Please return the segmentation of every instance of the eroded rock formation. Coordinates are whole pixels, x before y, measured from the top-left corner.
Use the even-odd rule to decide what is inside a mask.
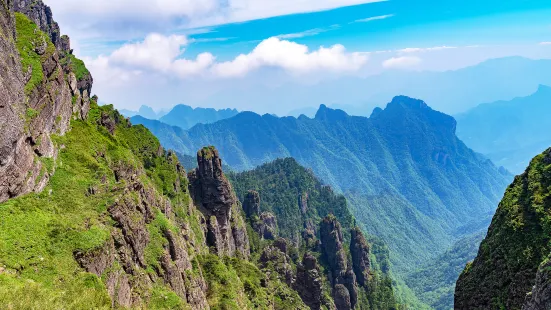
[[[217,150],[213,147],[206,147],[197,152],[198,167],[187,175],[190,182],[190,191],[195,203],[206,218],[207,236],[207,244],[219,255],[235,256],[237,252],[245,258],[250,255],[249,244],[244,221],[239,212],[238,201],[229,182],[224,175],[222,169],[222,163]]]
[[[361,231],[358,227],[354,227],[356,228],[351,229],[351,235],[350,250],[352,259],[353,269],[357,280],[360,285],[365,287],[368,285],[370,278],[371,263],[370,260],[370,247]]]
[[[348,263],[343,243],[344,240],[340,224],[334,216],[330,215],[323,219],[320,228],[320,235],[322,251],[330,269],[330,280],[333,286],[333,296],[338,310],[346,310],[353,309],[357,302],[358,289],[355,275],[351,267]]]
[[[305,304],[313,310],[321,309],[322,304],[323,282],[320,272],[320,267],[316,258],[310,253],[306,252],[302,259],[302,263],[297,265],[297,269],[296,280],[293,287],[299,294]]]

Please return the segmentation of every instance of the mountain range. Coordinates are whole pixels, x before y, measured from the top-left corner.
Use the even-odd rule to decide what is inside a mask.
[[[134,111],[125,109],[121,109],[120,112],[123,115],[127,117],[132,117],[138,115],[150,119],[158,119],[165,115],[166,113],[165,111],[155,112],[151,107],[144,105],[142,105],[139,109],[138,111]]]
[[[188,129],[200,123],[203,124],[209,124],[217,121],[235,116],[239,113],[236,109],[224,109],[218,110],[210,108],[194,108],[181,104],[175,106],[168,112],[163,112],[159,113],[154,112],[152,108],[143,105],[138,112],[126,110],[122,110],[121,113],[127,117],[140,117],[152,120],[159,120],[164,123],[184,129]]]
[[[519,174],[525,169],[532,158],[551,145],[551,138],[548,133],[549,121],[551,117],[551,86],[540,85],[537,91],[529,96],[516,98],[509,101],[500,101],[480,105],[462,114],[455,116],[458,123],[457,135],[470,147],[490,158],[497,166],[503,166],[515,174]]]
[[[166,145],[186,155],[199,145],[216,145],[229,166],[238,171],[246,170],[278,158],[293,157],[301,164],[309,168],[327,184],[346,196],[355,215],[367,231],[384,239],[392,250],[392,259],[398,271],[404,272],[445,251],[454,241],[479,229],[487,223],[510,177],[507,173],[495,167],[490,161],[466,147],[455,135],[456,122],[453,118],[431,109],[422,101],[402,96],[395,98],[384,110],[376,109],[370,118],[350,116],[343,111],[330,109],[322,105],[313,120],[304,116],[279,118],[272,115],[261,116],[251,112],[243,112],[232,118],[206,125],[201,124],[185,131],[154,121],[144,121],[140,118],[131,119],[135,123],[143,122]]]
[[[342,109],[351,115],[368,116],[375,107],[382,107],[395,96],[400,94],[416,98],[421,98],[433,108],[448,114],[454,115],[465,112],[481,103],[505,100],[520,96],[527,96],[534,92],[540,84],[551,85],[551,78],[548,73],[551,69],[551,59],[532,59],[520,57],[503,57],[489,60],[461,69],[440,72],[436,71],[414,71],[392,70],[379,74],[362,77],[354,76],[346,76],[313,83],[308,83],[292,81],[279,85],[256,83],[241,85],[232,84],[208,94],[206,98],[190,103],[196,106],[222,107],[233,106],[243,107],[242,110],[251,110],[261,113],[275,113],[279,115],[289,115],[298,116],[302,113],[310,113],[321,104]]]

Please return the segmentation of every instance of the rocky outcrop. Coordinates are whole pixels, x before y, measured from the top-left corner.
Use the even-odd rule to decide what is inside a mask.
[[[153,188],[142,183],[141,178],[145,172],[132,166],[120,163],[113,166],[116,181],[126,185],[121,195],[108,209],[111,219],[116,223],[110,239],[102,248],[84,253],[78,252],[74,253],[75,258],[84,269],[106,279],[106,285],[113,302],[113,307],[131,307],[143,304],[142,297],[138,291],[145,289],[151,289],[155,282],[165,283],[181,298],[187,302],[194,309],[210,309],[205,294],[207,287],[200,268],[193,266],[188,250],[192,245],[187,242],[186,237],[191,234],[188,227],[182,225],[178,232],[167,227],[162,228],[163,237],[166,241],[163,252],[159,258],[155,276],[151,274],[147,275],[144,269],[152,263],[145,260],[145,250],[152,240],[148,227],[155,218],[157,212],[162,212],[166,218],[174,218],[172,203],[161,195]],[[180,188],[178,184],[174,184],[174,188]],[[173,167],[178,170],[178,163]]]
[[[522,308],[522,310],[546,310],[551,309],[551,261],[548,257],[540,266],[536,275],[536,279],[535,284],[531,292],[527,296],[525,303]]]
[[[198,167],[187,175],[190,182],[190,190],[194,202],[206,218],[207,240],[207,245],[212,248],[215,253],[221,256],[234,256],[238,253],[246,258],[250,255],[249,244],[245,224],[239,212],[238,201],[229,182],[224,175],[222,169],[222,163],[217,150],[213,147],[206,147],[197,152]]]
[[[262,239],[270,240],[274,240],[277,236],[277,223],[276,218],[274,214],[270,212],[264,212],[260,213],[260,196],[258,192],[251,190],[247,192],[243,201],[243,209],[247,218],[249,219],[252,226],[255,232],[257,232]]]
[[[370,247],[361,231],[358,227],[354,227],[356,228],[351,229],[351,234],[350,251],[352,259],[353,269],[357,279],[358,283],[362,286],[367,287],[371,276],[370,275],[371,266],[370,257]]]
[[[71,68],[64,69],[61,62],[62,51],[49,47],[59,41],[59,28],[52,18],[51,10],[40,1],[34,0],[3,3],[0,9],[1,34],[0,39],[0,53],[7,56],[0,61],[0,130],[3,134],[0,138],[0,202],[33,191],[39,192],[45,187],[50,176],[54,171],[58,149],[51,139],[51,134],[63,135],[70,129],[70,121],[74,111],[78,111],[77,115],[83,119],[87,116],[90,102],[89,95],[92,85],[92,80],[90,75],[83,95],[77,88],[73,89],[70,82]],[[31,33],[27,32],[18,33],[13,12],[23,13],[38,25],[38,29]],[[22,68],[20,54],[14,43],[20,41],[24,43],[26,53],[40,60],[40,64]],[[19,23],[26,27],[37,27],[23,17],[19,17]],[[48,39],[38,40],[26,37],[30,35],[40,37],[40,30],[46,32]],[[73,96],[83,97],[73,104]]]
[[[268,269],[273,270],[278,274],[280,279],[288,285],[292,287],[295,277],[291,263],[291,259],[286,252],[279,248],[275,246],[267,246],[262,252],[260,259],[260,267],[263,269]]]
[[[253,218],[254,216],[258,216],[260,213],[260,196],[258,192],[251,190],[246,194],[244,201],[243,202],[243,209],[245,213],[248,218]]]
[[[276,218],[274,214],[270,212],[263,212],[260,216],[258,221],[254,225],[255,231],[258,232],[261,238],[268,240],[274,240],[277,236],[277,225]]]
[[[38,26],[41,31],[47,34],[51,41],[58,50],[63,51],[64,43],[61,36],[61,32],[58,23],[54,20],[51,8],[43,3],[42,1],[32,0],[17,0],[14,4],[14,11],[19,12],[25,15]],[[70,49],[64,50],[69,51]],[[64,36],[68,39],[68,37]]]
[[[329,266],[330,280],[333,286],[333,296],[338,310],[349,310],[354,308],[357,302],[358,290],[355,275],[347,261],[346,254],[343,244],[344,240],[340,224],[334,216],[328,215],[322,222],[320,228],[320,235],[322,252]]]
[[[293,287],[299,294],[304,303],[313,310],[321,309],[322,304],[323,282],[320,272],[320,267],[316,258],[310,253],[306,252],[303,257],[302,263],[297,265],[296,280]]]

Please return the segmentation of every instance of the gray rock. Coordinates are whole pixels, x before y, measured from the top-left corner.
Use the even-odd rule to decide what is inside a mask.
[[[329,265],[330,273],[330,280],[333,286],[333,296],[338,310],[348,310],[354,308],[357,302],[358,290],[356,278],[351,266],[348,263],[343,243],[344,239],[342,234],[341,225],[333,215],[328,215],[322,222],[320,228],[320,235],[322,251]]]
[[[58,151],[51,140],[51,134],[64,135],[70,128],[70,122],[73,111],[71,87],[64,77],[64,71],[60,64],[58,51],[49,55],[44,41],[35,45],[35,51],[42,56],[41,68],[28,68],[29,75],[24,76],[17,50],[15,46],[15,27],[13,14],[3,4],[0,8],[0,54],[5,55],[0,61],[0,202],[34,191],[39,192],[44,188],[53,171],[47,171],[39,158],[44,157],[56,159]],[[59,28],[52,18],[51,10],[39,0],[23,0],[16,3],[8,1],[8,7],[24,14],[37,24],[41,30],[47,33],[54,44],[59,41]],[[32,74],[32,70],[43,70],[44,80],[33,89],[25,90],[25,86]],[[78,113],[79,117],[86,117],[89,109],[89,101],[79,99]],[[92,85],[92,80],[90,76],[85,83],[89,95]]]
[[[188,177],[190,184],[190,192],[194,202],[207,220],[207,243],[219,256],[234,256],[238,253],[247,258],[250,254],[248,236],[246,232],[246,227],[238,209],[238,201],[229,182],[223,173],[222,168],[222,163],[217,150],[213,147],[206,147],[198,151],[197,155],[198,167],[189,173]]]
[[[352,258],[353,268],[356,278],[358,282],[361,286],[367,287],[370,279],[371,264],[370,259],[370,247],[363,234],[360,229],[357,227],[351,230],[351,235],[350,250]]]
[[[536,275],[536,279],[535,284],[531,292],[527,296],[525,303],[522,308],[522,310],[547,310],[551,309],[551,260],[547,259],[540,266]]]
[[[307,252],[303,255],[302,264],[297,264],[297,269],[296,280],[293,286],[293,288],[297,291],[303,302],[313,310],[321,309],[322,303],[323,285],[323,281],[321,277],[317,260],[314,256]]]

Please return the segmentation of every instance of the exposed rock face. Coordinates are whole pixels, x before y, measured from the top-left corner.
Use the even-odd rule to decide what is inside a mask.
[[[272,240],[276,239],[277,233],[277,225],[276,218],[274,214],[270,212],[263,212],[260,216],[259,221],[255,225],[255,229],[260,235],[263,239]]]
[[[250,218],[255,217],[253,216],[258,216],[260,212],[260,197],[258,192],[250,190],[246,195],[243,204],[243,208],[247,217]]]
[[[360,285],[366,287],[370,279],[371,262],[370,261],[370,247],[360,229],[357,227],[351,230],[351,237],[350,250],[352,258],[353,268],[357,280]]]
[[[48,170],[41,158],[56,159],[58,151],[51,139],[51,134],[64,135],[69,129],[73,110],[78,110],[78,116],[85,117],[89,109],[89,95],[92,85],[91,75],[86,84],[87,88],[83,96],[77,88],[71,89],[70,82],[66,80],[60,60],[60,50],[48,48],[48,42],[30,42],[41,61],[41,67],[22,68],[19,53],[14,43],[17,39],[13,12],[6,9],[6,5],[12,10],[23,13],[37,24],[39,28],[46,32],[54,44],[59,41],[59,28],[52,18],[51,10],[40,1],[25,1],[10,2],[0,7],[1,34],[0,39],[0,53],[7,56],[0,61],[0,130],[3,134],[0,140],[0,202],[33,191],[41,191],[46,185],[55,165]],[[26,89],[26,85],[31,78],[32,70],[42,70],[43,80],[32,88]],[[83,99],[72,104],[72,97],[78,94]]]
[[[147,263],[144,257],[144,251],[150,241],[150,237],[147,226],[154,218],[154,210],[160,210],[169,218],[173,218],[171,202],[157,193],[155,189],[145,185],[140,181],[140,177],[144,172],[131,166],[118,165],[113,167],[116,179],[127,184],[121,197],[117,200],[108,209],[110,216],[116,223],[111,239],[103,248],[89,253],[75,253],[75,257],[79,264],[89,272],[106,278],[107,289],[113,301],[113,307],[130,307],[141,304],[139,292],[141,288],[151,288],[154,282],[165,282],[181,298],[191,305],[193,309],[210,309],[205,294],[207,286],[200,269],[194,272],[190,257],[187,250],[189,246],[184,236],[189,233],[186,227],[181,227],[181,233],[177,233],[167,229],[162,232],[167,241],[164,252],[160,258],[160,269],[156,270],[157,277],[151,275],[147,276],[144,270]],[[113,268],[116,261],[121,268]]]
[[[323,220],[320,227],[320,235],[322,251],[329,266],[330,272],[330,280],[333,286],[333,295],[338,310],[346,310],[353,309],[357,302],[357,298],[358,290],[355,275],[347,261],[343,243],[343,237],[340,224],[334,216],[330,215]]]
[[[224,175],[222,169],[222,163],[217,150],[213,147],[207,147],[200,150],[197,154],[198,167],[189,173],[188,177],[190,181],[190,191],[194,201],[207,220],[207,244],[219,255],[224,255],[233,256],[239,253],[245,257],[250,256],[249,244],[244,221],[241,216],[237,207],[238,201],[229,182]]]
[[[0,139],[0,203],[29,189],[26,183],[26,172],[32,170],[34,156],[31,148],[27,147],[24,135],[24,120],[19,116],[24,114],[25,110],[24,106],[25,98],[23,89],[25,84],[17,49],[13,43],[15,39],[15,23],[12,13],[0,5],[0,54],[4,56],[0,58],[0,130],[1,134]]]
[[[547,259],[539,268],[536,277],[535,285],[533,288],[531,293],[527,296],[526,301],[521,310],[546,310],[551,309],[551,260]]]
[[[269,266],[278,273],[283,282],[290,286],[294,283],[294,275],[293,270],[291,264],[290,265],[291,260],[287,253],[278,248],[274,246],[267,246],[263,251],[260,258],[261,268],[266,268]]]
[[[296,281],[293,287],[299,294],[305,304],[314,310],[321,309],[322,301],[322,289],[323,281],[319,269],[319,265],[316,258],[308,252],[303,255],[302,264],[297,265]]]

